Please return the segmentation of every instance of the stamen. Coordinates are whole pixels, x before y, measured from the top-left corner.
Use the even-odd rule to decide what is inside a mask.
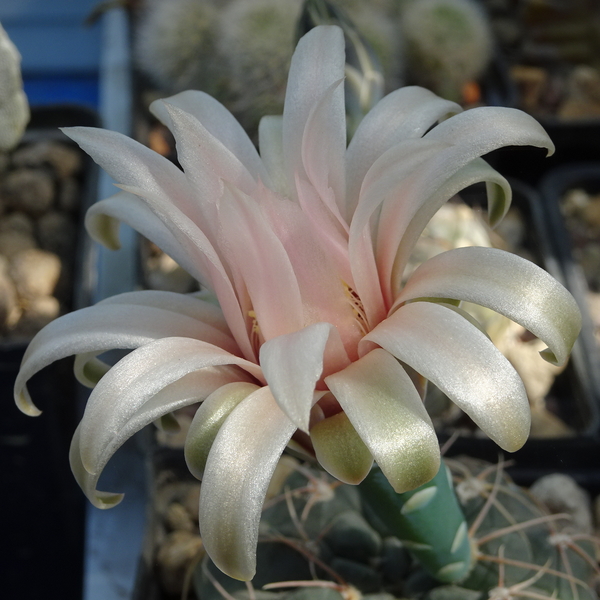
[[[261,337],[260,327],[259,327],[256,314],[254,310],[249,310],[247,314],[252,320],[250,334],[250,342],[252,346],[257,353],[261,343],[260,337]]]
[[[365,309],[359,296],[354,289],[352,289],[349,285],[342,281],[346,297],[350,303],[356,319],[364,335],[368,333],[369,329]]]

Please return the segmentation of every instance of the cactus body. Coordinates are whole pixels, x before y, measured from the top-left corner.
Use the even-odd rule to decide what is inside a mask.
[[[216,41],[218,33],[218,7],[210,0],[169,0],[168,2],[152,0],[140,20],[135,40],[134,54],[137,66],[152,79],[155,84],[170,92],[177,92],[189,89],[199,89],[215,95],[219,90],[222,68],[222,61],[216,51]]]
[[[254,598],[261,600],[502,600],[524,597],[569,600],[598,600],[589,584],[594,572],[593,540],[570,532],[567,520],[551,515],[524,490],[513,483],[502,471],[502,466],[462,458],[446,460],[454,479],[456,497],[449,483],[449,472],[444,466],[432,481],[411,492],[397,495],[375,469],[360,486],[341,484],[325,473],[297,465],[276,494],[267,501],[262,517],[257,556],[257,573],[252,583]],[[207,559],[194,574],[196,592],[202,600],[222,600],[224,592],[240,600],[252,598],[245,583],[227,578]],[[469,562],[469,568],[454,572],[454,583],[449,584],[451,573],[439,573],[441,564],[457,563],[452,554]],[[460,545],[454,542],[458,528],[465,530]],[[421,547],[428,543],[432,550]]]
[[[488,65],[492,51],[492,35],[489,23],[477,2],[470,0],[413,0],[406,4],[401,14],[401,23],[410,70],[416,83],[428,87],[440,95],[453,100],[459,100],[463,86],[468,82],[478,78]]]
[[[7,151],[13,148],[20,140],[30,117],[29,106],[24,93],[20,67],[21,57],[17,49],[11,41],[2,26],[0,24],[0,151]]]

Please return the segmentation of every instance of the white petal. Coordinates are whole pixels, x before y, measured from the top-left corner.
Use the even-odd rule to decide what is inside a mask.
[[[217,100],[204,92],[195,90],[188,90],[165,99],[167,103],[178,108],[194,117],[217,139],[234,155],[242,162],[255,179],[261,178],[265,184],[269,185],[267,173],[254,145],[243,128],[234,116]],[[173,125],[162,101],[155,101],[150,106],[150,111],[167,126]]]
[[[183,172],[167,159],[132,139],[119,133],[101,129],[85,127],[73,127],[63,129],[64,133],[73,140],[87,153],[112,177],[120,184],[141,189],[159,198],[164,202],[173,202],[185,215],[195,217],[198,213],[197,206],[193,199],[189,185]]]
[[[310,411],[312,406],[315,387],[323,372],[325,349],[330,336],[336,333],[335,329],[330,323],[316,323],[293,333],[273,338],[262,345],[260,351],[260,364],[265,378],[279,407],[298,428],[308,432]]]
[[[407,139],[420,138],[429,128],[446,115],[461,112],[461,107],[457,104],[441,98],[426,89],[414,86],[407,86],[394,91],[386,96],[365,116],[348,146],[347,155],[347,178],[348,216],[353,214],[358,198],[363,179],[374,162],[384,153],[397,144]]]
[[[178,160],[190,182],[195,188],[200,204],[215,204],[222,193],[220,179],[224,179],[249,194],[253,191],[256,185],[256,180],[238,157],[219,140],[208,131],[204,124],[185,111],[171,104],[167,101],[163,101],[165,108],[171,119],[171,125],[176,140]],[[264,168],[263,176],[267,174]]]
[[[484,334],[454,311],[438,304],[427,302],[416,302],[402,306],[364,338],[376,343],[400,360],[410,366],[433,383],[473,419],[485,433],[504,449],[511,452],[520,448],[527,439],[530,428],[530,409],[524,386],[514,368]]]
[[[423,182],[418,180],[407,181],[403,189],[399,188],[397,192],[406,201],[402,202],[385,201],[383,205],[379,222],[377,256],[382,280],[390,282],[390,286],[386,290],[386,298],[389,302],[397,295],[402,283],[402,275],[417,240],[435,213],[453,196],[472,184],[486,182],[488,189],[488,212],[490,223],[495,225],[501,220],[509,209],[512,198],[512,192],[508,181],[482,159],[476,158],[461,168],[448,178],[430,195],[431,189],[424,191],[418,186]]]
[[[541,125],[532,117],[526,113],[516,109],[504,107],[477,107],[454,116],[439,124],[425,135],[425,139],[432,139],[443,141],[462,146],[469,146],[474,156],[481,156],[495,149],[506,146],[529,145],[548,149],[548,156],[554,153],[554,145]]]
[[[301,153],[303,136],[309,115],[315,103],[320,100],[330,86],[344,77],[345,56],[344,47],[344,38],[341,28],[333,26],[322,26],[311,30],[301,38],[292,57],[287,86],[283,117],[283,141],[284,163],[289,189],[294,191],[296,173],[303,174]]]
[[[413,489],[430,480],[438,472],[440,457],[438,441],[429,417],[418,393],[409,376],[395,359],[382,349],[375,349],[342,371],[326,378],[326,382],[394,489],[399,493]]]
[[[145,423],[173,410],[182,402],[181,395],[184,391],[185,401],[200,401],[217,388],[232,381],[250,381],[251,377],[241,370],[225,366],[236,365],[255,375],[261,375],[257,366],[209,344],[187,338],[165,338],[150,343],[135,350],[117,363],[100,381],[90,395],[81,424],[80,444],[82,462],[89,472],[95,474],[104,466],[107,454],[111,454],[133,433],[141,420]]]
[[[96,241],[111,249],[118,249],[120,245],[118,233],[121,222],[125,223],[154,243],[172,258],[184,269],[204,286],[210,285],[208,274],[201,269],[201,263],[189,255],[182,244],[144,200],[133,194],[122,191],[113,196],[93,204],[87,212],[85,218],[85,226],[90,236]]]
[[[581,316],[575,300],[567,290],[545,271],[536,265],[518,256],[498,249],[488,248],[460,248],[445,252],[423,263],[412,275],[398,299],[399,303],[422,297],[449,298],[471,302],[488,307],[519,323],[547,344],[553,356],[545,354],[546,358],[558,364],[565,362],[581,328]]]
[[[27,381],[36,373],[53,362],[70,355],[92,353],[96,355],[111,349],[132,349],[162,337],[185,336],[197,337],[234,352],[240,351],[229,335],[193,317],[154,306],[147,306],[119,304],[115,303],[102,303],[63,316],[53,321],[38,333],[30,343],[24,356],[19,373],[15,382],[15,399],[20,409],[30,415],[36,415],[40,413],[33,404],[26,388]],[[198,300],[198,316],[201,316],[203,303]]]
[[[99,414],[97,422],[90,423],[85,413],[71,447],[70,456],[71,465],[76,478],[89,500],[98,508],[107,508],[119,501],[122,496],[113,493],[97,492],[96,486],[104,468],[114,454],[126,440],[147,425],[178,409],[198,402],[218,388],[240,379],[240,371],[230,367],[207,367],[199,371],[191,372],[172,382],[161,389],[153,389],[154,395],[139,406],[137,410],[126,410],[131,407],[129,401],[134,405],[139,398],[128,395],[137,393],[144,396],[145,390],[125,389],[126,398],[117,397],[125,406],[111,408],[127,416],[128,420],[124,421],[114,429],[107,430],[106,427],[116,426],[108,411],[106,426]],[[105,444],[90,453],[90,444],[97,440],[98,435],[103,436]],[[102,383],[95,390],[102,389]],[[150,380],[150,376],[146,375],[146,380]]]
[[[254,576],[256,565],[256,549],[259,523],[263,504],[268,485],[279,458],[295,430],[295,425],[281,412],[269,390],[267,386],[258,390],[246,398],[230,415],[222,426],[213,444],[208,458],[201,491],[199,513],[200,532],[207,552],[219,569],[235,579],[250,580]]]

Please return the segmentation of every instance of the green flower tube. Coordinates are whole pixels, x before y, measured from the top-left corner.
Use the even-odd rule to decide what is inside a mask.
[[[443,462],[437,475],[429,482],[410,492],[396,493],[380,469],[375,466],[359,487],[363,500],[376,515],[433,577],[444,583],[452,583],[459,582],[467,576],[472,566],[471,546],[466,521],[454,492],[450,474]]]

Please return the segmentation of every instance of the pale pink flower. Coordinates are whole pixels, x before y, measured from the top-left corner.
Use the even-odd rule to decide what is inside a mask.
[[[136,431],[181,407],[202,401],[187,436],[186,458],[193,473],[203,478],[199,525],[207,551],[218,566],[235,578],[253,577],[260,512],[267,486],[279,457],[289,443],[312,450],[326,470],[346,482],[359,483],[376,460],[396,491],[411,490],[437,473],[440,458],[437,439],[419,393],[419,375],[433,382],[506,451],[518,450],[529,434],[530,418],[525,388],[513,368],[455,301],[465,300],[489,307],[522,324],[549,346],[546,359],[563,364],[580,329],[580,316],[572,296],[543,270],[517,256],[492,248],[464,248],[448,251],[422,264],[403,287],[402,274],[412,248],[429,219],[446,200],[471,183],[487,182],[491,222],[498,223],[510,204],[510,187],[480,156],[501,146],[528,144],[553,149],[545,131],[528,115],[509,108],[478,108],[461,113],[458,106],[418,87],[403,88],[383,98],[364,119],[347,148],[344,102],[344,39],[339,27],[316,27],[299,42],[291,66],[283,117],[264,117],[259,130],[260,155],[229,111],[205,93],[188,91],[152,105],[152,111],[174,132],[181,169],[131,139],[109,131],[74,127],[66,132],[118,182],[121,192],[96,204],[86,216],[90,235],[110,247],[118,247],[118,221],[126,222],[159,245],[215,295],[219,306],[195,295],[147,291],[122,294],[61,318],[40,332],[27,351],[15,389],[18,404],[26,414],[39,414],[24,387],[29,377],[52,361],[75,353],[78,379],[94,388],[72,444],[71,461],[74,474],[90,500],[99,508],[114,505],[122,496],[95,490],[101,471],[115,451]],[[112,348],[133,350],[109,370],[96,356]]]

